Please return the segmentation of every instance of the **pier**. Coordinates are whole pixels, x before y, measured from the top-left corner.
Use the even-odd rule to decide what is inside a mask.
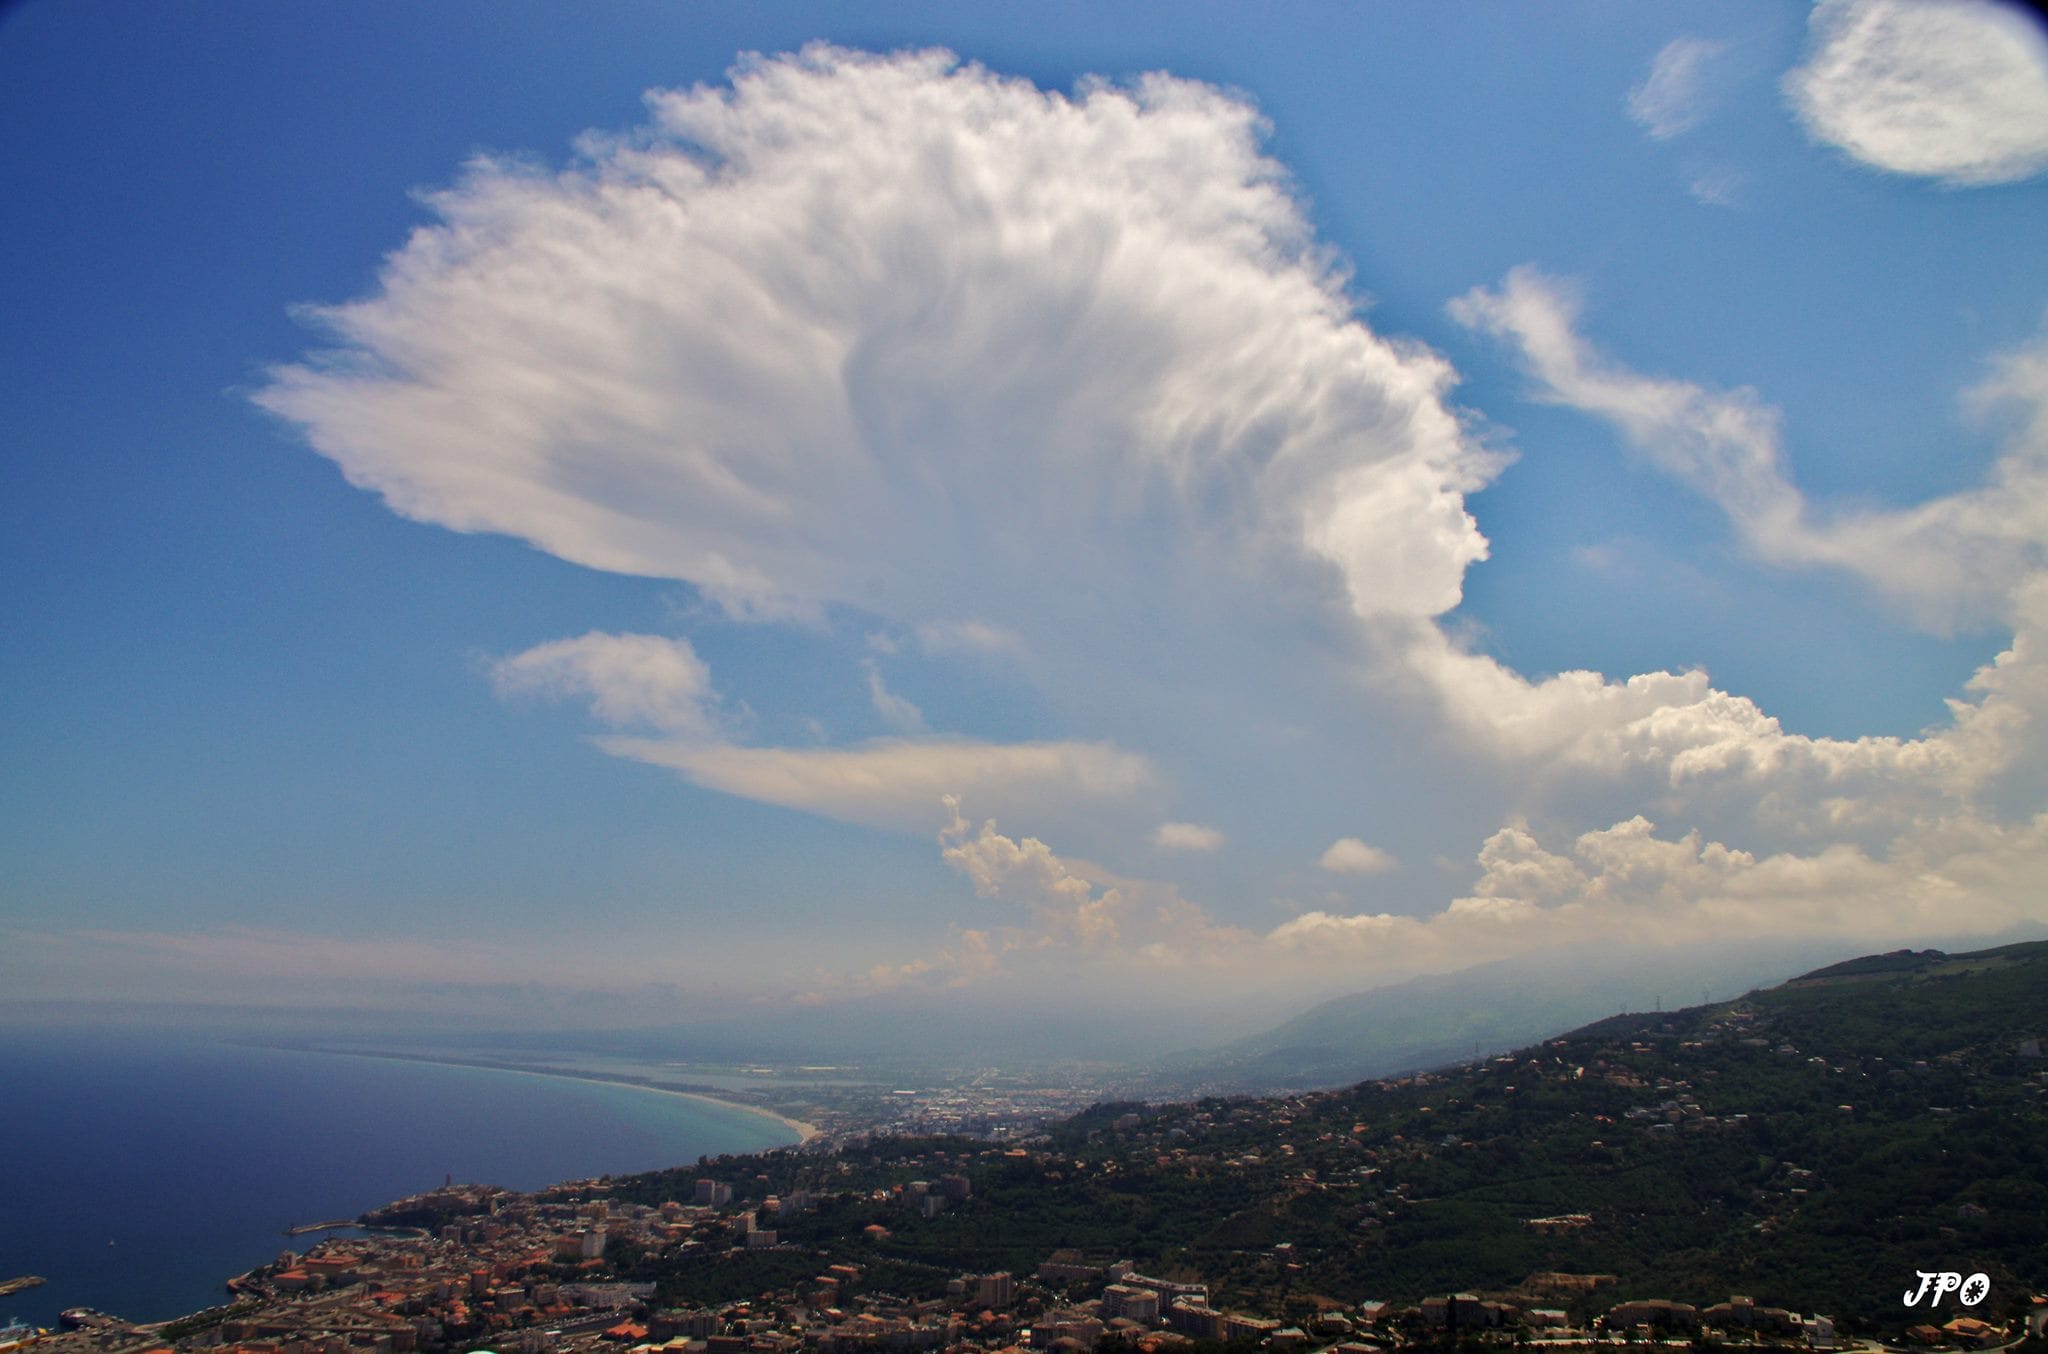
[[[96,1332],[114,1332],[128,1327],[132,1324],[117,1316],[90,1307],[73,1307],[65,1310],[59,1314],[60,1327],[65,1330]]]
[[[46,1280],[42,1275],[28,1275],[0,1281],[0,1299],[45,1284]]]
[[[294,1225],[285,1228],[284,1236],[299,1236],[317,1232],[349,1228],[357,1228],[362,1225],[358,1220],[350,1218]]]
[[[428,1239],[432,1234],[426,1229],[414,1226],[375,1224],[367,1224],[357,1219],[343,1219],[295,1225],[285,1229],[284,1235],[295,1237],[318,1232],[342,1229],[351,1229],[373,1234],[401,1236]]]

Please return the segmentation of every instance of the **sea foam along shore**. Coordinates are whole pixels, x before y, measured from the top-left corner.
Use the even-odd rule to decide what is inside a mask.
[[[382,1059],[448,1067],[495,1071],[558,1080],[588,1082],[650,1093],[685,1098],[775,1121],[797,1136],[799,1145],[821,1134],[817,1126],[758,1105],[701,1092],[661,1086],[619,1076],[557,1068],[541,1068],[481,1060],[356,1048],[325,1048],[296,1045],[264,1045],[281,1051]]]

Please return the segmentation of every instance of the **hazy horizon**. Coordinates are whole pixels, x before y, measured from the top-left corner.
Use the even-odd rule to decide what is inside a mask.
[[[1194,1084],[1253,1087],[1264,1071],[1231,1072],[1231,1062],[1285,1039],[1341,1039],[1355,1070],[1307,1078],[1328,1086],[1522,1047],[1612,1015],[1725,1001],[1863,953],[1826,940],[1788,945],[1718,944],[1670,950],[1561,949],[1312,998],[1275,997],[1254,1007],[1187,1001],[1136,1007],[1104,997],[1051,1013],[1028,1004],[967,1008],[945,993],[890,992],[827,1007],[796,1007],[764,1001],[742,1012],[707,1018],[682,1015],[674,994],[647,991],[568,1005],[546,1003],[531,992],[496,992],[494,1011],[474,992],[434,1005],[238,1005],[220,1002],[0,1001],[0,1028],[42,1039],[101,1033],[131,1042],[197,1038],[331,1052],[365,1052],[539,1066],[563,1059],[599,1073],[693,1078],[686,1069],[837,1062],[866,1075],[913,1069],[943,1078],[973,1067],[1096,1066],[1106,1092],[1167,1096]],[[1998,935],[1928,940],[1952,952],[2047,938],[2037,926]]]

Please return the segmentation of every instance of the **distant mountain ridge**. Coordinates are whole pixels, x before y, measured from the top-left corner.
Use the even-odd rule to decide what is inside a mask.
[[[1623,1010],[1676,1007],[1689,997],[1733,993],[1778,981],[1841,952],[1839,946],[1812,944],[1800,947],[1729,946],[1646,952],[1610,951],[1504,960],[1328,1000],[1281,1024],[1214,1050],[1185,1053],[1157,1064],[1145,1089],[1148,1095],[1196,1094],[1214,1091],[1274,1092],[1345,1085],[1381,1076],[1446,1065],[1518,1047]]]

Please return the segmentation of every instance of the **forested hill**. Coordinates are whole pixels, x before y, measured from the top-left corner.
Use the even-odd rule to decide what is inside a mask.
[[[783,1225],[787,1241],[870,1266],[900,1289],[1000,1267],[1028,1273],[1055,1248],[1078,1248],[1211,1283],[1219,1305],[1300,1316],[1322,1303],[1474,1291],[1591,1314],[1638,1295],[1709,1304],[1739,1293],[1769,1305],[1833,1315],[1851,1331],[1895,1333],[1930,1314],[1900,1304],[1918,1269],[1988,1273],[1993,1296],[1970,1314],[1999,1320],[2048,1285],[2040,1219],[2048,1216],[2048,943],[1962,954],[1899,954],[1834,966],[1734,1001],[1666,1013],[1618,1016],[1479,1065],[1285,1098],[1096,1108],[1032,1145],[886,1140],[825,1159],[793,1153],[709,1162],[703,1169],[617,1182],[619,1196],[659,1202],[702,1173],[732,1180],[741,1198],[803,1187],[820,1193],[819,1209]],[[966,1177],[973,1193],[930,1218],[904,1206],[895,1187],[945,1173]],[[709,1273],[677,1269],[658,1275],[676,1300],[712,1299]],[[1572,1295],[1556,1275],[1613,1275],[1593,1291]],[[728,1266],[716,1279],[731,1294],[752,1279]]]
[[[2048,1216],[2048,942],[1956,955],[1929,951],[1849,961],[1732,1001],[1672,1012],[1615,1017],[1475,1067],[1280,1102],[1269,1111],[1229,1109],[1231,1130],[1207,1136],[1225,1151],[1260,1153],[1262,1129],[1312,1159],[1316,1185],[1236,1216],[1206,1244],[1294,1241],[1303,1284],[1394,1298],[1472,1287],[1507,1289],[1542,1271],[1614,1273],[1627,1294],[1709,1302],[1740,1292],[1774,1304],[1891,1324],[1906,1316],[1899,1299],[1918,1269],[1984,1270],[2005,1298],[2048,1286],[2039,1220]],[[1529,1219],[1587,1216],[1583,1224],[1530,1225]],[[1249,1283],[1268,1266],[1230,1264]]]

